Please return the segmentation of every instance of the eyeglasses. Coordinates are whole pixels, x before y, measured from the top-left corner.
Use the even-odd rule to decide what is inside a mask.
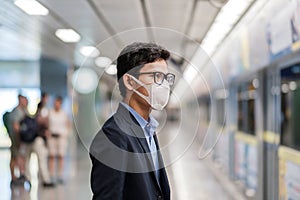
[[[159,85],[163,84],[164,80],[166,80],[170,86],[174,85],[175,79],[175,75],[171,73],[163,74],[165,73],[159,72],[144,72],[140,73],[135,73],[135,75],[141,75],[148,74],[153,76],[154,78],[154,82]]]

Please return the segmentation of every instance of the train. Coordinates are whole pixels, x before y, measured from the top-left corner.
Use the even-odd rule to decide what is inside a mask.
[[[259,13],[254,16],[249,13],[234,30],[209,58],[204,66],[194,66],[198,75],[192,83],[193,89],[196,93],[197,104],[189,107],[192,114],[197,106],[200,111],[198,136],[202,142],[199,152],[199,158],[203,158],[210,153],[210,158],[222,168],[225,173],[233,182],[238,184],[248,199],[271,200],[300,199],[300,33],[300,25],[299,20],[300,12],[300,1],[294,1],[280,0],[275,4],[271,2],[265,2]],[[179,114],[172,113],[172,119],[177,118]],[[199,56],[199,60],[204,58]],[[184,92],[182,96],[187,96]],[[177,109],[172,108],[172,112]]]

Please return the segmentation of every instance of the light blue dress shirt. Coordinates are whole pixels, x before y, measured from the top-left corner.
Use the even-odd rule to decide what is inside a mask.
[[[146,120],[140,115],[132,108],[127,104],[123,102],[120,103],[134,116],[134,117],[142,128],[144,132],[149,148],[151,152],[153,162],[156,170],[155,171],[156,178],[158,179],[159,175],[159,170],[158,172],[159,166],[159,165],[157,153],[157,149],[153,136],[159,124],[152,116],[149,116],[149,121]]]

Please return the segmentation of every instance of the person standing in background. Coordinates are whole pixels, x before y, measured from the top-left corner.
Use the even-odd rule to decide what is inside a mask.
[[[36,118],[38,126],[38,137],[35,139],[34,144],[34,150],[36,153],[38,158],[39,166],[40,173],[43,181],[43,186],[46,187],[51,187],[56,186],[51,181],[47,162],[48,160],[47,138],[51,137],[50,136],[49,127],[49,111],[47,107],[46,106],[48,99],[48,94],[46,93],[42,93],[41,97],[41,101],[39,103],[37,107]]]
[[[11,185],[14,185],[18,183],[18,178],[15,173],[15,168],[18,167],[21,173],[19,178],[23,178],[27,179],[25,176],[25,171],[24,166],[20,166],[19,154],[20,142],[20,137],[19,133],[20,129],[20,123],[27,113],[27,101],[26,97],[20,94],[18,96],[18,105],[14,108],[10,114],[9,119],[9,124],[11,124],[11,130],[9,130],[10,134],[11,144],[10,151],[11,149],[11,153],[10,168],[12,181],[11,179]]]
[[[64,157],[66,152],[69,132],[70,132],[70,123],[66,112],[62,110],[61,105],[62,107],[62,97],[58,96],[55,100],[54,105],[54,109],[49,110],[49,126],[50,136],[48,140],[49,156],[49,167],[50,175],[53,181],[55,180],[55,175],[58,175],[57,176],[57,181],[62,184],[64,181],[63,177],[64,161]],[[55,165],[55,161],[57,158],[58,169],[56,174]]]

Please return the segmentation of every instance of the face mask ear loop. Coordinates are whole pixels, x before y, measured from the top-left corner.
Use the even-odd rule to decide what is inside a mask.
[[[151,104],[148,98],[150,97],[148,96],[146,96],[141,93],[135,89],[133,87],[133,91],[148,102],[150,104]],[[132,77],[134,81],[135,81],[140,85],[144,87],[146,85],[134,77],[130,75],[131,77],[131,79]]]

